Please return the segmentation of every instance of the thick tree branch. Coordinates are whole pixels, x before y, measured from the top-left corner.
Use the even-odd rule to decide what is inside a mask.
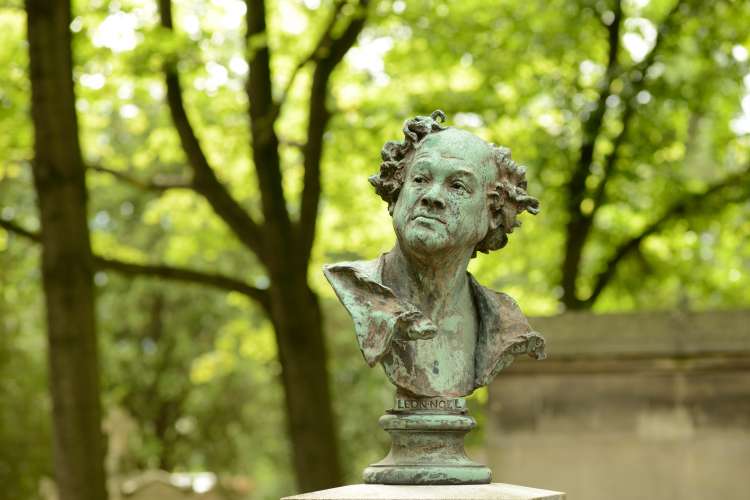
[[[269,299],[267,290],[252,287],[243,281],[222,274],[206,272],[180,267],[160,264],[156,265],[131,263],[94,255],[93,260],[95,267],[102,270],[109,270],[127,276],[146,276],[160,278],[173,281],[178,281],[206,285],[223,290],[238,292],[254,300],[267,309],[269,305]],[[40,243],[40,234],[26,229],[10,221],[0,219],[0,227],[12,233],[16,234],[36,243]]]
[[[603,271],[596,277],[592,293],[584,302],[587,307],[592,306],[606,287],[610,283],[616,272],[618,264],[627,256],[638,249],[644,239],[660,230],[669,223],[678,217],[693,214],[705,209],[706,202],[710,199],[729,189],[750,184],[750,167],[736,174],[731,175],[721,181],[714,184],[702,192],[688,195],[673,204],[657,219],[647,226],[637,235],[620,244],[606,264]],[[723,199],[722,203],[726,204],[731,200]]]
[[[209,164],[187,115],[183,102],[181,85],[174,60],[165,64],[165,76],[167,91],[167,100],[171,116],[188,161],[193,171],[193,189],[205,197],[214,211],[230,228],[242,243],[255,252],[261,261],[265,263],[265,252],[262,242],[261,230],[248,213],[232,196],[226,187],[219,180]],[[173,30],[171,0],[159,0],[160,17],[162,26],[168,29]]]
[[[283,91],[274,105],[275,109],[275,119],[284,103],[300,71],[309,63],[318,60],[324,53],[326,44],[330,42],[332,32],[338,20],[340,12],[345,3],[343,0],[339,0],[335,2],[330,20],[312,51],[304,58],[300,60],[293,70],[285,86]]]
[[[606,195],[606,187],[614,172],[619,158],[620,149],[627,135],[634,113],[634,105],[631,98],[625,102],[622,118],[622,128],[618,134],[613,139],[612,151],[605,157],[602,178],[597,186],[593,198],[594,205],[589,217],[592,224],[596,213],[605,201]]]
[[[625,138],[635,111],[635,104],[633,100],[638,93],[646,88],[647,83],[646,74],[653,64],[663,42],[666,34],[675,28],[675,15],[684,1],[678,0],[670,10],[658,28],[654,46],[644,59],[632,68],[623,69],[620,73],[620,78],[629,73],[628,84],[621,98],[624,104],[622,119],[622,129],[613,140],[613,149],[605,159],[602,179],[598,185],[593,196],[594,206],[589,218],[592,223],[596,212],[604,201],[606,185],[614,172],[619,155],[619,149]]]
[[[625,91],[621,97],[625,107],[623,114],[623,129],[615,139],[616,146],[609,158],[605,159],[605,169],[614,167],[617,157],[617,147],[621,143],[633,114],[633,107],[632,98],[646,86],[646,72],[653,65],[665,38],[666,34],[675,29],[675,15],[684,1],[678,0],[667,14],[657,30],[654,46],[642,61],[630,68],[621,68],[618,62],[617,53],[619,49],[619,33],[621,29],[623,12],[620,0],[615,5],[614,20],[608,28],[609,52],[607,70],[595,110],[584,124],[584,131],[588,130],[590,135],[588,141],[584,140],[581,150],[576,179],[576,191],[580,194],[579,205],[585,195],[585,181],[590,172],[596,142],[601,134],[604,114],[606,110],[606,100],[611,95],[610,88],[614,79],[628,75]]]
[[[609,51],[607,69],[596,106],[583,125],[584,136],[577,165],[568,184],[568,209],[569,219],[566,229],[566,241],[562,272],[563,303],[570,308],[580,308],[585,306],[586,302],[579,299],[576,293],[576,281],[579,271],[583,249],[593,226],[594,215],[603,201],[607,183],[614,173],[619,154],[619,148],[627,133],[628,127],[634,113],[632,100],[646,85],[646,73],[653,64],[667,33],[676,28],[675,14],[679,9],[683,0],[677,0],[658,28],[654,46],[647,56],[639,63],[627,69],[620,68],[617,58],[620,41],[620,33],[623,17],[621,0],[616,0],[613,22],[608,26]],[[593,196],[593,210],[587,214],[581,211],[581,204],[587,195],[586,180],[591,172],[596,144],[602,133],[607,98],[611,95],[611,85],[617,77],[626,78],[626,88],[621,98],[625,103],[625,109],[623,113],[623,129],[614,139],[614,150],[605,158],[604,174]]]
[[[192,181],[181,178],[170,179],[165,176],[158,176],[151,180],[144,181],[131,176],[123,172],[98,165],[93,165],[88,167],[89,170],[110,175],[140,190],[160,193],[172,189],[192,189],[193,185]]]
[[[336,67],[356,41],[365,24],[369,0],[358,0],[356,9],[344,31],[338,38],[323,38],[318,53],[323,54],[317,61],[313,75],[313,79],[310,93],[307,135],[307,142],[304,151],[304,174],[303,189],[300,206],[300,217],[297,225],[302,259],[306,261],[309,257],[314,240],[319,202],[321,193],[320,168],[323,145],[323,137],[330,115],[326,105],[330,77]]]
[[[253,287],[242,281],[222,274],[199,271],[186,268],[166,265],[160,265],[139,264],[120,261],[99,256],[95,256],[94,261],[97,268],[113,271],[126,276],[145,276],[161,278],[172,281],[178,281],[206,285],[223,290],[238,292],[256,301],[264,307],[268,306],[268,294],[266,290]]]
[[[599,95],[594,108],[582,124],[583,136],[578,160],[567,186],[567,211],[569,218],[566,228],[566,241],[562,268],[561,283],[563,291],[563,303],[569,308],[578,308],[581,304],[576,295],[576,284],[582,251],[591,228],[592,220],[590,214],[584,214],[581,209],[581,204],[586,195],[586,179],[590,175],[596,143],[602,130],[603,119],[606,109],[606,101],[610,94],[610,89],[617,72],[620,41],[620,33],[623,22],[622,0],[615,0],[613,21],[607,26],[608,54],[606,73],[600,85]]]
[[[623,22],[623,16],[621,0],[616,0],[615,5],[613,22],[607,27],[608,43],[608,56],[605,76],[600,84],[599,96],[594,109],[584,122],[582,127],[584,135],[577,167],[571,180],[570,190],[574,198],[580,198],[575,206],[579,207],[584,192],[586,178],[589,174],[596,142],[601,132],[603,120],[606,109],[606,101],[610,94],[610,90],[613,81],[617,75],[619,64],[618,56],[620,44],[620,34]]]
[[[13,233],[29,240],[36,243],[40,243],[41,239],[40,235],[37,233],[26,229],[10,221],[0,218],[0,227],[11,233]]]
[[[274,128],[276,115],[272,92],[272,82],[270,64],[270,52],[266,27],[266,12],[264,0],[247,0],[247,30],[246,35],[249,75],[246,84],[246,91],[248,96],[253,158],[260,188],[267,250],[270,255],[276,255],[281,258],[273,261],[287,267],[291,260],[289,256],[294,245],[292,238],[291,223],[284,196],[280,159],[278,150],[279,140]]]

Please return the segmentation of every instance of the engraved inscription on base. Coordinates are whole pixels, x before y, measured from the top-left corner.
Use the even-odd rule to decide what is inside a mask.
[[[465,398],[443,398],[439,397],[427,398],[406,398],[396,397],[393,410],[398,411],[421,410],[442,411],[466,411],[466,402]]]

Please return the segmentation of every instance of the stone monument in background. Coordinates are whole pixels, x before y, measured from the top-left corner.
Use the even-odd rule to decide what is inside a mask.
[[[484,288],[466,271],[470,260],[479,252],[487,253],[504,247],[522,212],[538,213],[539,201],[526,193],[525,169],[512,161],[509,149],[489,144],[469,132],[442,125],[445,114],[436,110],[430,117],[419,116],[404,123],[404,141],[385,143],[380,171],[369,180],[388,206],[397,238],[396,246],[375,260],[336,263],[324,267],[325,276],[352,317],[359,346],[368,366],[380,364],[396,389],[394,406],[380,418],[380,426],[391,435],[392,447],[386,458],[364,469],[364,484],[305,494],[289,499],[442,499],[563,499],[562,493],[491,482],[490,469],[469,459],[464,450],[464,435],[477,424],[467,411],[464,397],[488,383],[519,354],[544,359],[544,338],[532,329],[512,297]]]

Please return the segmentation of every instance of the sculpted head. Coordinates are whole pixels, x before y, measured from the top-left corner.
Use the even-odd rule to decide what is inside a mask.
[[[387,203],[399,241],[410,249],[421,254],[428,254],[469,248],[472,254],[500,249],[507,244],[509,232],[521,224],[516,217],[525,210],[535,215],[539,210],[539,201],[526,193],[525,170],[511,159],[510,150],[486,142],[469,132],[441,125],[445,117],[443,111],[434,111],[430,117],[417,117],[406,122],[404,128],[405,141],[386,143],[381,152],[383,161],[379,173],[369,178],[376,191]]]

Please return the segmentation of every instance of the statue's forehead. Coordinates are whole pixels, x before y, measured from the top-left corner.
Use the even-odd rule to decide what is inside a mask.
[[[471,163],[482,163],[488,159],[492,154],[492,149],[487,143],[478,137],[468,132],[458,129],[450,128],[440,132],[429,134],[422,142],[417,149],[415,157],[432,155],[436,153],[441,155],[465,160]]]
[[[446,130],[428,135],[418,147],[410,164],[415,165],[419,160],[426,159],[433,161],[442,159],[455,161],[453,168],[468,169],[484,182],[493,182],[496,176],[496,171],[491,160],[493,153],[492,147],[480,138],[468,132],[458,129],[446,129]]]

